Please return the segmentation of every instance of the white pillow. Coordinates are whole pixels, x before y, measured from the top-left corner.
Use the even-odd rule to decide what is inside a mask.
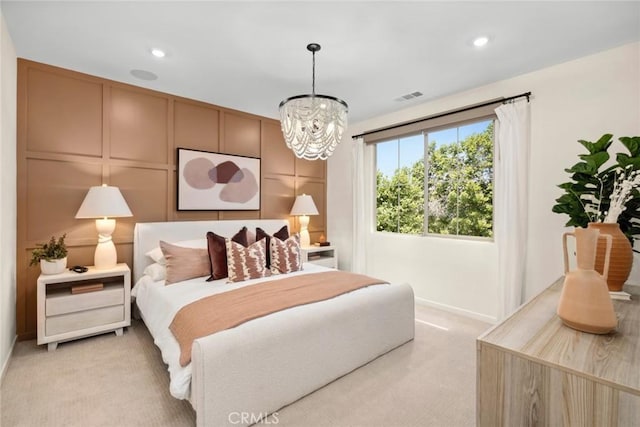
[[[158,263],[154,263],[149,265],[145,268],[143,273],[148,276],[154,281],[165,280],[166,276],[166,267]]]
[[[172,245],[190,248],[207,248],[207,242],[206,238],[204,239],[200,239],[188,240],[176,242],[170,242]],[[154,262],[162,265],[166,265],[166,260],[162,251],[159,246],[144,254],[151,258]]]
[[[150,251],[145,254],[145,255],[149,257],[156,263],[158,263],[164,265],[166,264],[166,260],[159,246]]]

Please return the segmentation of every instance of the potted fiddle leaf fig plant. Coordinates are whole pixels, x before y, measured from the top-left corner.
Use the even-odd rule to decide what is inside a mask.
[[[577,141],[586,148],[588,153],[579,155],[580,161],[564,171],[570,174],[571,181],[558,185],[564,192],[557,200],[551,211],[570,216],[566,226],[597,228],[601,234],[608,234],[612,236],[611,262],[607,281],[611,291],[620,291],[629,275],[633,260],[633,251],[632,247],[635,235],[640,234],[640,136],[628,137],[620,137],[619,140],[628,152],[616,153],[615,162],[609,162],[611,157],[608,151],[613,142],[611,134],[605,134],[595,142],[581,140]],[[601,239],[596,260],[596,270],[603,272],[605,242]]]
[[[57,239],[52,236],[48,243],[36,245],[39,246],[32,251],[32,256],[30,261],[30,265],[40,264],[42,274],[59,274],[66,270],[67,262],[67,248],[65,242],[66,233]]]
[[[632,243],[634,235],[640,234],[640,193],[638,189],[638,174],[640,170],[640,136],[618,138],[629,153],[616,153],[616,162],[604,167],[610,158],[608,150],[613,142],[611,134],[605,134],[596,142],[578,140],[590,153],[578,155],[581,161],[564,171],[571,174],[571,181],[559,185],[565,192],[557,200],[551,211],[568,215],[569,219],[565,226],[587,227],[590,222],[611,223],[618,223],[621,230]]]

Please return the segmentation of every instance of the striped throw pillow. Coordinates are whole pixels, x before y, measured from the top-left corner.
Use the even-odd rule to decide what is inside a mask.
[[[270,239],[270,257],[271,261],[270,270],[272,274],[282,274],[302,270],[302,265],[300,251],[300,237],[297,233],[283,241],[275,237]]]
[[[237,243],[228,238],[225,240],[227,255],[228,278],[230,282],[238,282],[246,280],[265,277],[269,275],[269,271],[266,268],[266,248],[265,239],[260,240],[247,247]]]

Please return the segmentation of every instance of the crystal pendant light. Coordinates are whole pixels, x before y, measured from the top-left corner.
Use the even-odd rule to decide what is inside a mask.
[[[296,157],[311,160],[321,159],[326,160],[334,151],[341,139],[347,124],[347,118],[348,106],[346,102],[335,97],[315,93],[315,53],[321,49],[320,44],[312,43],[306,47],[312,54],[313,59],[312,78],[312,93],[290,97],[282,101],[279,106],[281,121],[281,126],[286,144],[294,153]]]

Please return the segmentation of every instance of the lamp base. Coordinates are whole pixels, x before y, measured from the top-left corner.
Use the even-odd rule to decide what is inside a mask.
[[[115,268],[117,264],[117,253],[111,235],[115,229],[116,223],[115,219],[105,219],[96,219],[96,227],[99,235],[98,242],[94,255],[94,267],[100,270]]]
[[[300,244],[302,248],[307,248],[311,246],[310,241],[310,236],[308,231],[307,228],[305,228],[300,230]]]
[[[310,216],[304,215],[299,216],[300,230],[300,243],[301,247],[306,248],[310,247],[310,236],[308,231],[309,217]]]

